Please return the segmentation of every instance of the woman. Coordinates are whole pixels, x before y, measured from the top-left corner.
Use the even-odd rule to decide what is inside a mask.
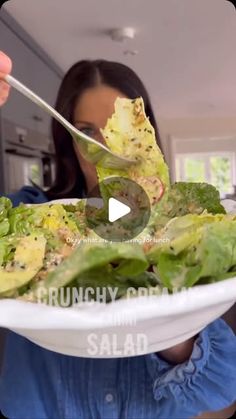
[[[230,328],[221,320],[217,320],[201,332],[198,336],[160,353],[137,357],[114,359],[94,359],[65,356],[43,349],[12,332],[8,334],[0,382],[0,410],[9,418],[51,419],[56,418],[74,419],[81,418],[128,418],[132,419],[175,418],[190,418],[206,411],[222,409],[232,404],[235,400],[236,374],[236,338]],[[98,61],[83,61],[74,65],[65,76],[58,94],[56,107],[59,112],[81,130],[98,140],[102,141],[100,130],[114,111],[114,102],[117,96],[132,98],[143,96],[146,112],[155,129],[158,143],[159,137],[157,128],[149,99],[143,84],[132,70],[120,64],[100,60]],[[19,202],[44,202],[51,198],[82,197],[97,183],[95,168],[83,159],[68,133],[54,120],[52,128],[57,160],[57,172],[55,185],[46,195],[32,188],[25,188],[10,197],[16,206]],[[11,72],[11,62],[1,54],[0,59],[0,72]],[[9,88],[1,82],[0,89],[0,102],[4,103],[9,93]],[[209,418],[215,417],[209,413]]]

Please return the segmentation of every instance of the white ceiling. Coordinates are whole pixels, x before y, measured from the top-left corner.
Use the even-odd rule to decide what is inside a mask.
[[[24,28],[65,72],[75,61],[86,58],[104,58],[122,62],[134,68],[144,81],[149,90],[157,114],[162,117],[219,116],[236,116],[236,57],[235,50],[236,28],[236,13],[232,4],[225,0],[63,0],[33,0],[14,1],[6,2],[5,8]],[[113,42],[106,34],[110,28],[118,28],[123,26],[134,26],[137,30],[136,40],[121,43]],[[138,54],[134,56],[123,54],[126,49],[139,50]]]

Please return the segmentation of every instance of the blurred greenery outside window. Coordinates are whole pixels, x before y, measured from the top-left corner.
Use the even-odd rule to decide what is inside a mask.
[[[224,198],[226,194],[230,194],[234,192],[235,176],[235,172],[236,154],[232,152],[233,153],[216,152],[218,153],[197,153],[177,154],[175,157],[175,177],[176,181],[197,182],[206,182],[215,186],[219,191],[222,198]]]

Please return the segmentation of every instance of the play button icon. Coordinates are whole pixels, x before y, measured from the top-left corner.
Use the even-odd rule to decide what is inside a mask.
[[[129,241],[139,235],[147,225],[150,217],[150,205],[148,197],[144,189],[137,183],[127,178],[121,177],[108,177],[89,193],[86,202],[86,218],[88,227],[94,231],[100,238],[110,241]],[[102,198],[100,192],[102,192]]]
[[[110,198],[108,202],[108,220],[113,223],[114,222],[119,219],[130,213],[131,211],[130,207],[128,205],[124,204],[118,200],[114,198]]]

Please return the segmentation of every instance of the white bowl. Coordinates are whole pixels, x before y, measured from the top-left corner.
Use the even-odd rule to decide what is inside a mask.
[[[228,310],[236,300],[236,277],[231,279],[208,285],[197,286],[187,290],[171,295],[140,297],[116,301],[107,305],[98,303],[91,304],[85,303],[77,308],[61,308],[29,303],[17,300],[5,299],[0,301],[0,326],[10,329],[43,347],[64,354],[77,356],[98,358],[134,356],[163,350],[179,343],[193,336]]]
[[[212,284],[197,286],[176,294],[158,296],[133,298],[115,301],[106,305],[98,303],[91,304],[85,303],[76,308],[65,308],[53,307],[10,299],[0,300],[0,326],[10,329],[47,349],[68,355],[98,358],[122,357],[139,355],[163,350],[179,343],[193,336],[227,311],[236,302],[236,276],[234,278]],[[76,203],[77,199],[55,201],[65,203]],[[227,208],[228,212],[236,203],[232,201],[232,206],[227,201]]]

